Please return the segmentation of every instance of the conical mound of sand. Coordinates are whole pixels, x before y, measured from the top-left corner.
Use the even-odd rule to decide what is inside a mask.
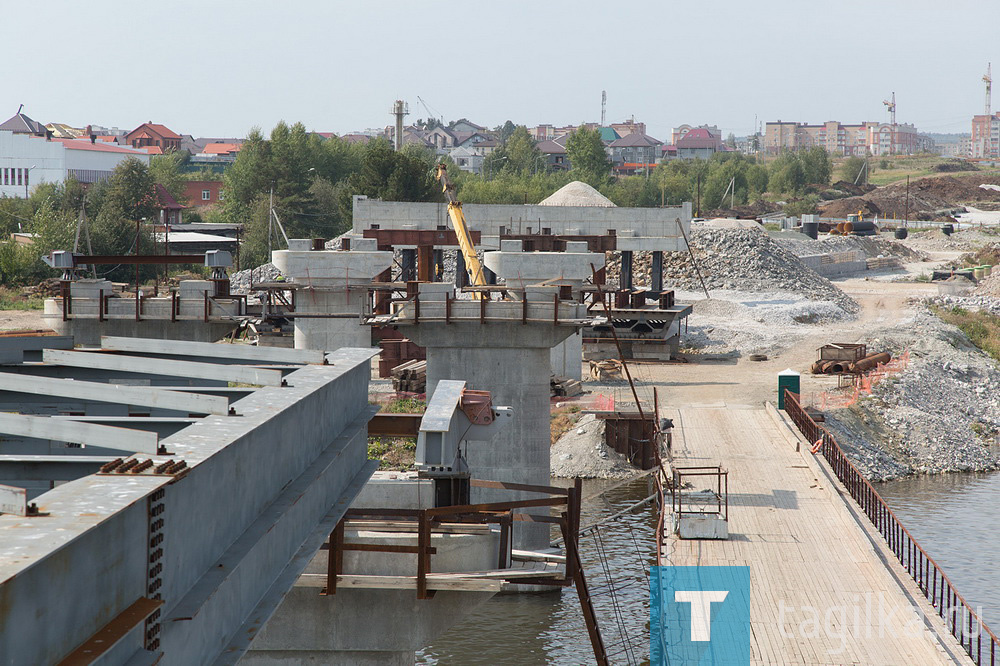
[[[573,181],[564,186],[538,204],[546,206],[588,206],[615,207],[615,204],[591,186],[580,181]]]

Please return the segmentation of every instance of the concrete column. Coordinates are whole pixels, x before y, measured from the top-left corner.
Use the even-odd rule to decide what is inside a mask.
[[[468,461],[474,477],[527,484],[548,484],[550,477],[549,453],[550,447],[549,405],[550,349],[578,330],[573,326],[537,322],[521,323],[521,303],[491,301],[486,305],[488,322],[481,324],[477,321],[480,305],[477,301],[451,301],[451,317],[467,320],[448,323],[423,319],[435,306],[430,300],[431,294],[421,285],[421,321],[414,326],[412,320],[400,319],[398,325],[410,339],[427,348],[427,391],[431,394],[442,379],[465,380],[470,388],[492,391],[494,404],[513,406],[513,420],[489,443],[469,442]],[[541,524],[518,523],[515,548],[541,549],[549,546],[549,527]],[[473,503],[531,498],[538,495],[472,488]],[[536,318],[552,311],[551,290],[528,300]],[[564,302],[561,306],[562,319],[583,316],[583,306]],[[442,303],[445,297],[443,293],[436,296]]]
[[[401,277],[403,282],[412,281],[416,279],[417,253],[415,249],[401,249]]]
[[[392,252],[376,250],[376,239],[351,239],[351,250],[312,251],[310,240],[291,239],[289,243],[290,249],[272,252],[272,263],[298,286],[296,297],[296,311],[303,314],[338,314],[355,316],[339,318],[295,318],[294,340],[295,348],[333,350],[343,347],[371,347],[371,329],[361,325],[360,314],[367,295],[367,284],[392,265]]]
[[[654,292],[659,292],[663,290],[663,251],[653,251],[652,253],[651,276],[651,290]]]
[[[633,252],[628,250],[623,250],[621,253],[620,288],[630,290],[633,288]]]

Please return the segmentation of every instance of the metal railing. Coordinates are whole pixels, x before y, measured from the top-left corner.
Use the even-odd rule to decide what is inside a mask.
[[[920,590],[973,661],[978,665],[996,666],[1000,640],[986,625],[981,617],[961,595],[941,568],[925,551],[867,479],[849,459],[831,433],[817,424],[799,402],[799,395],[785,389],[785,411],[803,434],[813,445],[813,451],[822,454],[838,478],[883,537],[897,559],[917,584]]]

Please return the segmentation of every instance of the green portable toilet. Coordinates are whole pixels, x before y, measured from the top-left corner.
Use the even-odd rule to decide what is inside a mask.
[[[778,409],[785,410],[785,396],[784,391],[786,389],[796,394],[800,394],[800,382],[801,374],[790,369],[786,369],[778,373]]]

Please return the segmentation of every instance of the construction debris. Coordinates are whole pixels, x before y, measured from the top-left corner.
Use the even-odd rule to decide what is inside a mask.
[[[600,381],[624,380],[623,369],[622,362],[614,359],[606,360],[590,360],[590,375],[593,380]]]
[[[582,383],[578,380],[554,375],[550,377],[550,388],[552,396],[561,397],[573,397],[583,393]]]
[[[396,392],[421,393],[426,393],[426,370],[427,364],[426,360],[412,360],[395,367],[391,372],[391,381]]]

